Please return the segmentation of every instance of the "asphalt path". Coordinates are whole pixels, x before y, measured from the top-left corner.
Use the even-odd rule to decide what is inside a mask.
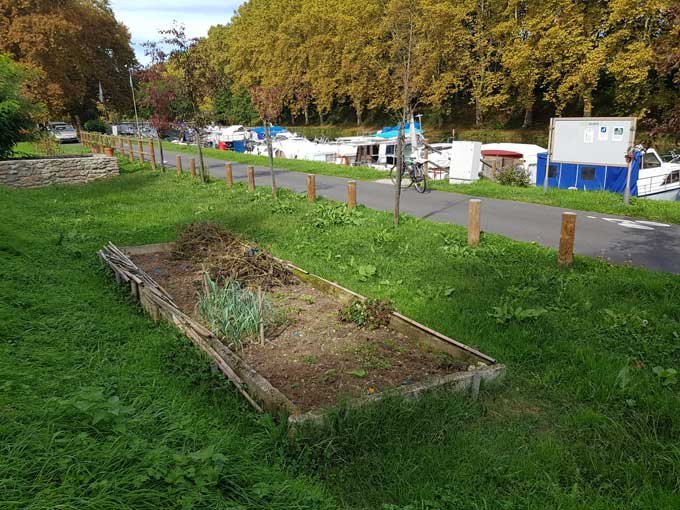
[[[610,262],[637,266],[676,274],[680,274],[680,226],[591,212],[578,211],[535,204],[481,197],[481,229],[517,240],[557,248],[559,244],[562,211],[570,211],[577,214],[575,242],[575,253],[592,257],[599,257]],[[411,188],[402,192],[401,209],[403,213],[435,221],[467,226],[468,203],[472,196],[434,190],[421,195]],[[357,203],[373,209],[390,212],[393,208],[393,188],[391,184],[367,181],[357,181]],[[317,194],[331,200],[344,201],[347,196],[347,183],[350,179],[320,175],[316,175]],[[275,170],[277,185],[298,192],[306,192],[306,174],[287,170]],[[212,158],[203,158],[210,175],[224,180],[226,161]],[[165,150],[166,165],[174,168],[177,154],[181,157],[184,171],[188,171],[191,155]],[[269,168],[255,166],[256,184],[269,184]],[[245,181],[247,164],[232,163],[234,181]]]

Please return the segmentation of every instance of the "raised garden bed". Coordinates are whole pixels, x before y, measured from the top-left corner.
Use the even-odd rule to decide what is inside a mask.
[[[360,405],[390,394],[415,395],[429,388],[444,387],[459,391],[469,390],[475,398],[481,381],[496,379],[505,370],[493,358],[428,328],[394,311],[386,311],[382,326],[367,329],[340,317],[349,304],[365,302],[365,298],[332,282],[311,274],[290,263],[269,257],[282,265],[291,277],[269,278],[273,270],[267,265],[256,285],[266,288],[266,296],[281,319],[276,327],[268,330],[263,344],[258,337],[236,345],[231,343],[200,315],[197,304],[204,271],[220,274],[227,267],[236,277],[233,261],[239,257],[260,255],[259,250],[239,242],[222,246],[217,269],[213,252],[199,252],[188,256],[173,243],[117,248],[111,244],[100,252],[100,256],[114,270],[118,283],[128,282],[132,292],[154,319],[164,318],[179,327],[198,346],[211,356],[220,370],[235,383],[241,392],[257,410],[288,415],[289,424],[321,419],[324,408],[344,400]],[[230,250],[242,250],[238,257],[231,257]]]

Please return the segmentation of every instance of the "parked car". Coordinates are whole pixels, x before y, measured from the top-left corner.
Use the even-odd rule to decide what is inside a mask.
[[[60,143],[75,143],[79,142],[78,135],[76,129],[70,125],[64,122],[49,122],[47,128],[48,132]]]

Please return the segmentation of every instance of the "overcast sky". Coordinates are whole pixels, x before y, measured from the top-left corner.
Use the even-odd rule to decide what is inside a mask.
[[[188,36],[193,37],[205,36],[210,26],[227,23],[237,8],[244,0],[109,0],[117,19],[126,25],[131,32],[133,45],[138,59],[142,64],[147,62],[141,43],[159,39],[158,30],[171,27],[174,19],[185,25]]]

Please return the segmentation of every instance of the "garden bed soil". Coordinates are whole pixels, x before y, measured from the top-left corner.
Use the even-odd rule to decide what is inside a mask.
[[[257,339],[244,343],[242,350],[229,346],[251,366],[292,401],[301,412],[334,404],[342,400],[369,395],[400,386],[406,386],[438,376],[467,370],[468,364],[445,353],[437,351],[387,327],[369,330],[341,320],[340,313],[343,305],[333,297],[302,281],[272,287],[266,294],[276,310],[286,316],[282,326],[268,336],[263,346]],[[181,311],[206,324],[197,311],[198,295],[202,285],[202,271],[207,265],[206,261],[182,259],[169,252],[131,256],[132,260],[168,292]]]

